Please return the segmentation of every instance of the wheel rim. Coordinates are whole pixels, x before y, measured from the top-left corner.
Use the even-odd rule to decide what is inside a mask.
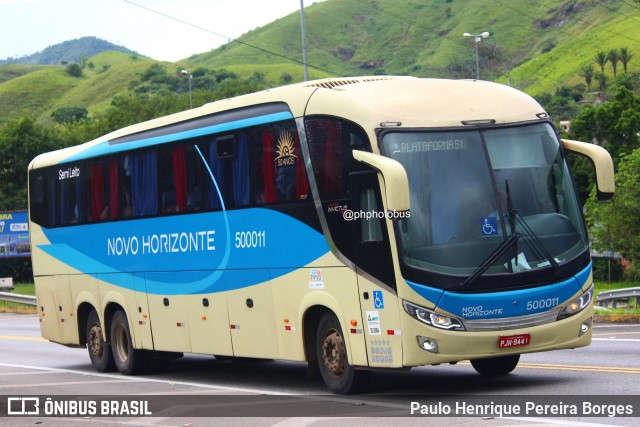
[[[339,332],[332,328],[327,334],[323,342],[323,361],[329,372],[333,375],[337,377],[341,376],[344,372],[346,363],[346,354],[344,342]]]
[[[88,341],[88,345],[90,350],[97,358],[101,358],[103,354],[104,348],[102,338],[102,330],[99,324],[93,324],[90,329],[89,334]]]
[[[115,354],[121,362],[126,362],[129,353],[128,344],[127,333],[124,327],[119,324],[115,331],[114,338],[114,344],[113,346]]]

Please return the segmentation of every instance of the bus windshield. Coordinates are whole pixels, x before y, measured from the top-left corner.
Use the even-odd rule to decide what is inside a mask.
[[[511,127],[497,127],[459,131],[413,131],[384,133],[382,141],[383,154],[400,162],[406,169],[409,180],[411,215],[399,223],[401,258],[407,266],[436,273],[464,277],[477,273],[480,267],[483,274],[500,274],[557,267],[583,253],[589,246],[573,184],[565,161],[560,153],[559,142],[551,126],[545,123]]]

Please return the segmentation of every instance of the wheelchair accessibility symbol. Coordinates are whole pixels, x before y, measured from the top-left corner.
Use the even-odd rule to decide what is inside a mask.
[[[480,223],[481,227],[481,234],[484,236],[498,235],[497,217],[487,217],[481,219]]]
[[[381,291],[373,291],[374,307],[374,308],[378,309],[382,309],[384,308],[383,295]]]

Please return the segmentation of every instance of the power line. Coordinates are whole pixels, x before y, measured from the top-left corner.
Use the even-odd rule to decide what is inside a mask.
[[[417,23],[415,19],[408,18],[395,12],[391,12],[375,4],[365,0],[354,0],[359,2],[402,21],[431,32],[431,29],[428,28]],[[467,45],[462,38],[447,34],[439,38],[436,43],[440,44],[445,39],[449,39],[459,44]],[[529,72],[536,75],[543,80],[552,80],[561,85],[565,83],[550,76],[543,75],[534,71]],[[507,4],[499,3],[520,13],[534,20],[535,18],[521,12],[513,8]]]
[[[569,18],[575,19],[581,22],[588,24],[617,36],[622,37],[637,43],[640,43],[640,41],[629,37],[625,35],[617,33],[608,29],[591,22],[587,21],[576,16],[569,15],[567,12],[558,12]],[[542,4],[536,1],[536,3],[541,4],[542,6]]]
[[[197,29],[226,39],[230,42],[234,42],[257,50],[304,66],[304,62],[264,48],[259,47],[224,35],[182,19],[167,14],[140,4],[130,0],[122,0],[125,2],[161,16],[192,27]],[[321,67],[312,65],[307,63],[307,66],[339,77],[344,77],[343,75]]]
[[[640,42],[640,41],[632,39],[626,36],[619,34],[597,25],[582,19],[569,15],[565,12],[560,12],[565,16],[570,19],[575,19],[579,21],[596,27],[602,30],[613,34],[619,36],[626,38],[635,42]],[[601,47],[593,44],[579,36],[574,35],[564,30],[559,27],[554,28],[560,32],[570,37],[589,45],[595,49],[600,50]],[[495,2],[500,4],[518,13],[528,17],[533,20],[536,18],[499,0],[494,0]],[[545,6],[541,2],[535,1],[538,5]]]
[[[604,3],[600,1],[594,0],[594,2],[607,9],[613,12],[623,16],[627,18],[635,20],[640,22],[640,19],[636,18],[636,17],[625,14],[617,10],[605,5]],[[625,3],[626,4],[630,6],[632,6],[631,4]]]
[[[636,9],[640,10],[640,7],[638,6],[634,6],[636,5],[627,2],[623,0],[618,0],[625,4]]]

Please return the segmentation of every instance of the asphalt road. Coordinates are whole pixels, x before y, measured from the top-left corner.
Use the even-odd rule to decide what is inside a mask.
[[[153,416],[140,416],[132,410],[121,417],[78,416],[70,418],[4,417],[0,425],[20,425],[41,423],[45,425],[141,425],[186,426],[214,425],[271,426],[405,425],[450,425],[477,426],[574,425],[640,425],[640,324],[595,324],[593,344],[588,348],[524,355],[513,374],[498,378],[479,377],[468,363],[453,365],[415,368],[410,371],[375,372],[372,383],[366,393],[356,396],[335,396],[327,393],[321,380],[307,377],[306,364],[279,361],[237,362],[216,360],[212,357],[191,355],[173,362],[164,370],[149,376],[135,377],[95,373],[85,350],[67,348],[41,339],[36,315],[0,314],[0,410],[10,396],[38,396],[55,400],[91,396],[115,396],[149,400]],[[454,416],[466,411],[461,402],[505,411],[504,418],[483,416],[482,412],[465,416],[424,418],[419,411],[446,415],[447,407]],[[607,417],[608,404],[632,403],[635,417]],[[567,417],[574,403],[581,411],[586,403],[591,410],[603,412],[597,417]],[[529,403],[536,406],[526,413],[510,414],[517,407],[523,408]],[[410,417],[411,405],[415,405],[414,417]]]

